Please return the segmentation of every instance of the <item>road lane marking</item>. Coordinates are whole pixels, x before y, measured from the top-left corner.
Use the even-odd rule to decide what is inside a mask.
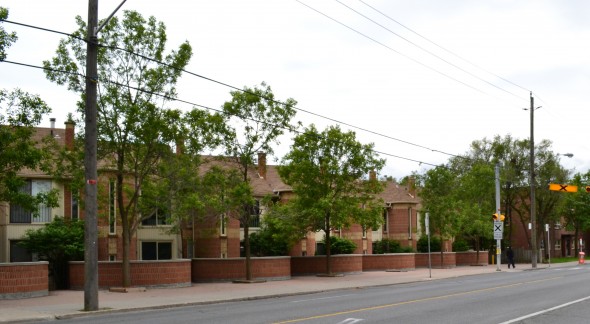
[[[583,298],[566,303],[557,306],[541,311],[533,313],[514,319],[505,322],[499,323],[502,324],[508,324],[513,323],[537,316],[545,313],[572,305],[586,300],[590,299],[590,296],[588,296]]]
[[[436,300],[460,296],[495,290],[518,286],[526,284],[535,283],[562,278],[564,277],[560,276],[543,279],[530,281],[511,284],[496,287],[492,287],[469,291],[445,295],[430,297],[395,303],[362,308],[345,311],[330,313],[308,317],[276,322],[273,324],[278,324],[293,323],[338,316],[361,312],[381,309],[416,303],[420,302]]]

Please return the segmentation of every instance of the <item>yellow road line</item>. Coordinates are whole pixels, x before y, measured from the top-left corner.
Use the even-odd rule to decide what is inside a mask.
[[[387,304],[338,312],[296,319],[278,322],[273,323],[275,324],[280,324],[300,322],[311,320],[342,315],[354,313],[374,310],[392,307],[421,302],[441,299],[465,295],[506,288],[518,286],[526,284],[535,283],[557,279],[563,277],[559,276],[560,277],[555,277],[525,282],[511,284],[495,287],[485,288],[476,290],[431,297],[401,302],[397,303]]]

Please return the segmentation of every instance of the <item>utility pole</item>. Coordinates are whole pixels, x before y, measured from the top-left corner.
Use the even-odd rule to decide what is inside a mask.
[[[97,37],[96,32],[98,24],[98,0],[89,0],[88,15],[86,77],[85,125],[85,153],[84,157],[85,173],[85,217],[84,221],[85,227],[85,236],[84,245],[85,249],[84,256],[85,263],[84,268],[85,279],[84,284],[84,311],[95,311],[99,309],[98,294],[98,249],[97,242],[98,238],[97,229],[97,215],[98,211],[97,204],[97,83],[98,79],[97,70]]]
[[[500,190],[500,166],[498,162],[495,167],[495,177],[496,209],[496,213],[502,218],[501,213]],[[501,257],[501,232],[500,235],[496,240],[496,263],[497,267],[496,271],[500,271]],[[500,217],[499,226],[503,226],[503,221]]]
[[[534,104],[534,100],[531,90],[530,95],[530,207],[531,229],[531,237],[532,259],[532,268],[537,268],[537,238],[535,198],[535,176],[534,163],[535,159],[534,152],[534,111],[535,109]]]

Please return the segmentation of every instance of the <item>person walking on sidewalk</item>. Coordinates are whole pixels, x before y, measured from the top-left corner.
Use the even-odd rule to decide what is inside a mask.
[[[508,265],[509,270],[511,265],[512,265],[513,269],[515,268],[514,259],[514,251],[510,248],[512,247],[508,247],[507,251]]]

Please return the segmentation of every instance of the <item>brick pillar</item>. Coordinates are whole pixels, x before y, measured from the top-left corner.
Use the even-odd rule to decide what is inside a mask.
[[[75,123],[72,121],[66,121],[65,124],[65,145],[68,150],[73,150],[74,146],[74,137]]]

